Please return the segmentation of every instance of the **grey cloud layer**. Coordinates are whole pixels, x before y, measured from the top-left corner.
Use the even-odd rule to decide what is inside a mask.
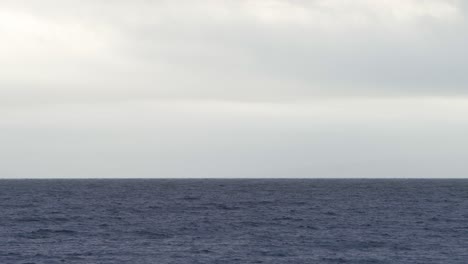
[[[466,177],[468,118],[467,76],[468,4],[460,0],[175,0],[160,1],[133,0],[1,0],[0,6],[0,177]]]
[[[129,103],[52,105],[18,111],[7,114],[0,112],[0,157],[2,161],[0,177],[280,177],[466,177],[466,166],[468,121],[465,114],[468,108],[465,100],[434,100],[416,103],[412,100],[357,101],[323,102],[310,106],[296,105],[181,102],[156,104],[150,101]]]
[[[404,96],[465,95],[468,79],[465,72],[468,67],[466,5],[461,1],[440,0],[420,1],[370,1],[366,0],[348,1],[327,0],[305,1],[270,0],[246,1],[111,1],[47,1],[2,1],[0,33],[9,41],[0,45],[0,68],[5,74],[0,80],[2,98],[11,97],[14,101],[27,94],[34,100],[55,101],[70,97],[112,99],[112,97],[259,100],[307,99],[317,96]]]

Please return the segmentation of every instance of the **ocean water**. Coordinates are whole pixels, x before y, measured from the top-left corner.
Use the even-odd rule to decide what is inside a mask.
[[[174,263],[421,263],[468,264],[468,180],[0,180],[0,264],[19,263],[113,263],[157,264]]]

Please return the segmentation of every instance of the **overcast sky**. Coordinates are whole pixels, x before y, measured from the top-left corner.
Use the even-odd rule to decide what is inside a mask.
[[[468,2],[459,0],[170,0],[164,1],[132,0],[0,0],[0,177],[297,177],[468,177]]]

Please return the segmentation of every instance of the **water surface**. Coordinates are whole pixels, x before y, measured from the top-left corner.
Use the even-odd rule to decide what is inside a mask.
[[[0,263],[41,263],[45,264],[64,263],[152,263],[224,263],[446,263],[468,264],[468,180],[0,180]]]

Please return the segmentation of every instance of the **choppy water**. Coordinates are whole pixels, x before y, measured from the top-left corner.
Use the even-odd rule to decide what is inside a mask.
[[[1,180],[0,185],[0,263],[113,263],[157,263],[384,263],[468,263],[468,180]]]

